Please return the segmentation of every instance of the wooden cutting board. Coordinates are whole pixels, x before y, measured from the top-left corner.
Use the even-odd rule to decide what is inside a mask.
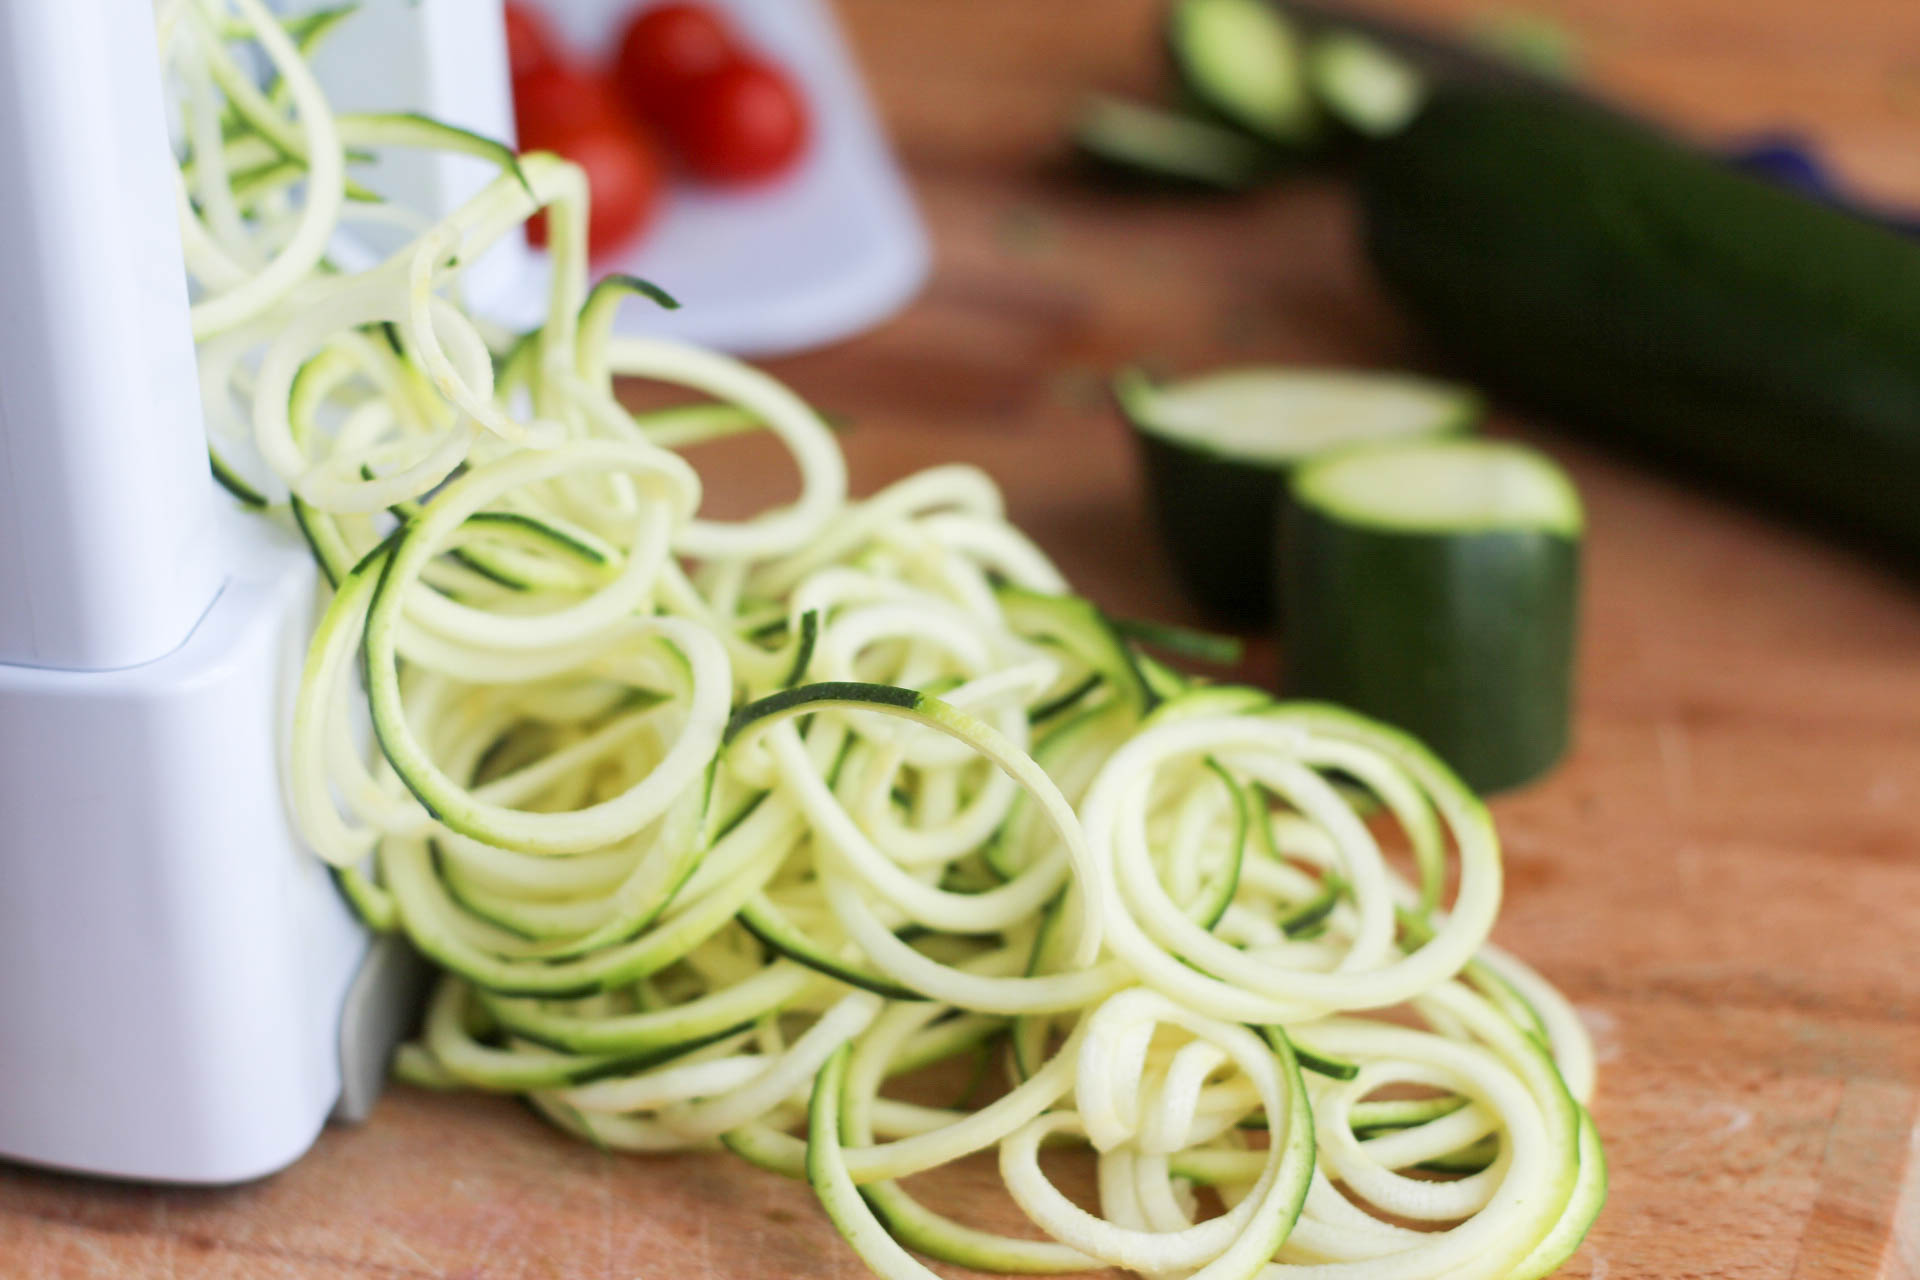
[[[1597,1113],[1613,1172],[1612,1200],[1567,1275],[1599,1277],[1920,1277],[1920,585],[1528,425],[1509,421],[1563,458],[1587,494],[1592,526],[1578,750],[1548,782],[1497,804],[1510,880],[1498,936],[1568,990],[1594,1031],[1603,1065]],[[1059,164],[1059,121],[1085,87],[1149,87],[1158,73],[1148,0],[973,0],[968,5],[847,0],[842,5],[932,224],[940,265],[925,298],[882,332],[777,370],[853,426],[844,438],[862,491],[940,459],[977,461],[1002,479],[1014,512],[1086,590],[1117,611],[1187,618],[1144,519],[1125,437],[1101,399],[1102,372],[1137,357],[1185,370],[1237,359],[1406,365],[1421,356],[1362,272],[1343,195],[1316,181],[1239,202],[1117,198],[1079,183]],[[331,1130],[294,1170],[240,1190],[150,1190],[0,1168],[0,1276],[280,1280],[690,1280],[863,1275],[801,1188],[717,1154],[657,1160],[607,1157],[553,1133],[513,1101],[393,1090],[365,1127]],[[1580,33],[1596,80],[1714,134],[1792,120],[1814,129],[1846,172],[1873,190],[1920,200],[1920,6],[1905,0],[1562,0],[1550,8]],[[944,1207],[1012,1226],[989,1166],[974,1162],[931,1180]],[[782,476],[744,457],[717,474],[729,503],[776,491]],[[1479,0],[1402,0],[1406,9],[1457,18],[1484,11]],[[1248,670],[1270,677],[1275,655],[1259,648]]]

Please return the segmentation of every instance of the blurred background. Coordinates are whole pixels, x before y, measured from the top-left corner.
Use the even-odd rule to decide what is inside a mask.
[[[858,341],[772,366],[820,404],[888,430],[848,438],[858,487],[873,486],[921,464],[924,433],[990,468],[1008,489],[1016,518],[1065,559],[1068,575],[1098,597],[1124,593],[1141,611],[1195,618],[1151,537],[1125,437],[1105,387],[1114,368],[1139,361],[1182,372],[1253,361],[1440,368],[1415,328],[1396,311],[1363,259],[1351,187],[1340,171],[1302,171],[1252,193],[1205,200],[1114,189],[1075,163],[1067,131],[1083,98],[1095,91],[1164,99],[1169,79],[1156,0],[977,0],[965,6],[841,0],[836,3],[929,229],[935,264],[928,285],[909,308]],[[1869,199],[1920,204],[1920,8],[1881,0],[1845,0],[1829,6],[1708,0],[1575,0],[1521,7],[1462,0],[1400,0],[1364,8],[1465,43],[1531,24],[1560,34],[1578,82],[1714,148],[1783,132],[1804,137],[1839,181]],[[1582,472],[1596,516],[1636,543],[1623,559],[1653,547],[1714,563],[1713,541],[1739,533],[1781,541],[1769,525],[1723,509],[1682,540],[1662,529],[1664,486],[1643,484],[1556,434]],[[1072,451],[1076,484],[1063,494],[1048,459]],[[1605,581],[1611,556],[1599,545],[1592,568]],[[1627,506],[1612,518],[1613,487]]]

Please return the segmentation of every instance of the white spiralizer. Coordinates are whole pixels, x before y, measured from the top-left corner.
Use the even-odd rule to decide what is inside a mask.
[[[235,1182],[281,1168],[305,1151],[337,1104],[361,1110],[377,1086],[406,1003],[404,955],[370,945],[320,866],[289,831],[281,774],[287,715],[316,595],[306,550],[215,488],[208,465],[150,0],[0,0],[0,293],[0,1157],[104,1175],[183,1182]],[[359,106],[423,110],[499,137],[512,132],[497,0],[372,0],[322,65],[357,68],[334,92],[385,97]],[[384,177],[426,208],[446,207],[477,177],[441,160]]]
[[[222,1184],[283,1168],[307,1149],[330,1113],[365,1113],[423,980],[404,944],[370,941],[289,828],[281,774],[287,715],[317,596],[306,549],[217,490],[208,468],[151,0],[0,0],[0,422],[0,1158],[125,1178]],[[867,326],[908,299],[927,271],[926,238],[829,10],[819,0],[716,0],[800,78],[817,118],[814,151],[796,174],[749,199],[677,190],[652,238],[618,267],[656,276],[688,305],[673,316],[633,309],[622,321],[750,353],[810,347]],[[363,0],[312,63],[337,110],[420,111],[493,138],[514,134],[499,0]],[[386,158],[366,182],[411,208],[445,213],[493,175],[481,160]],[[467,273],[472,300],[507,323],[541,314],[544,264],[514,237]],[[579,44],[617,28],[630,0],[566,0],[553,14]]]

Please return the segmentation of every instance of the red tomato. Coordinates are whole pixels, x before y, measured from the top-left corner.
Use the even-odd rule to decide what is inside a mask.
[[[684,85],[737,59],[733,36],[724,19],[700,4],[668,3],[640,8],[631,15],[620,42],[616,65],[618,85],[630,109],[645,119],[663,122]]]
[[[582,125],[626,123],[626,115],[612,86],[603,77],[556,62],[513,81],[514,101],[522,150],[551,149],[551,140]]]
[[[668,119],[668,137],[687,169],[699,178],[722,183],[746,183],[766,179],[789,167],[803,150],[810,129],[806,106],[795,86],[782,71],[763,62],[741,58],[688,83],[676,97]]]
[[[534,72],[557,65],[562,60],[561,44],[544,14],[532,5],[509,0],[504,5],[505,30],[512,78],[516,81]]]
[[[651,140],[637,127],[623,119],[579,123],[535,138],[533,146],[560,154],[584,168],[590,192],[588,240],[590,255],[598,257],[625,246],[650,222],[659,205],[664,180],[662,163]],[[528,222],[527,233],[530,243],[543,247],[547,242],[546,218],[541,214]]]

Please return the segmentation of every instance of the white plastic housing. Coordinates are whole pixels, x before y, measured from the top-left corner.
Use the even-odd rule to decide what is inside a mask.
[[[288,820],[281,775],[287,716],[314,607],[313,568],[296,539],[217,492],[209,478],[150,0],[0,0],[0,374],[0,1156],[86,1172],[173,1182],[235,1182],[282,1168],[306,1150],[342,1092],[342,1009],[368,943],[322,867],[301,848]],[[507,96],[496,0],[369,0],[364,31],[341,30],[343,98],[371,75],[425,87],[408,105],[471,121],[488,101],[497,124]],[[354,987],[363,1018],[348,1052],[379,1062],[367,1039],[381,1002]],[[453,13],[494,31],[449,52]],[[455,61],[429,75],[429,52]]]
[[[216,499],[204,447],[150,7],[144,0],[0,0],[0,236],[0,624],[0,662],[75,669],[120,668],[156,659],[178,646],[213,601],[223,570],[208,535]]]
[[[222,592],[183,646],[155,662],[115,672],[73,672],[0,665],[0,1106],[0,1155],[80,1171],[163,1181],[232,1182],[287,1165],[308,1148],[339,1094],[339,1026],[343,999],[366,942],[320,863],[300,848],[287,823],[280,770],[290,701],[311,618],[314,588],[307,552],[257,519],[233,514],[250,525],[227,545],[241,548]]]

